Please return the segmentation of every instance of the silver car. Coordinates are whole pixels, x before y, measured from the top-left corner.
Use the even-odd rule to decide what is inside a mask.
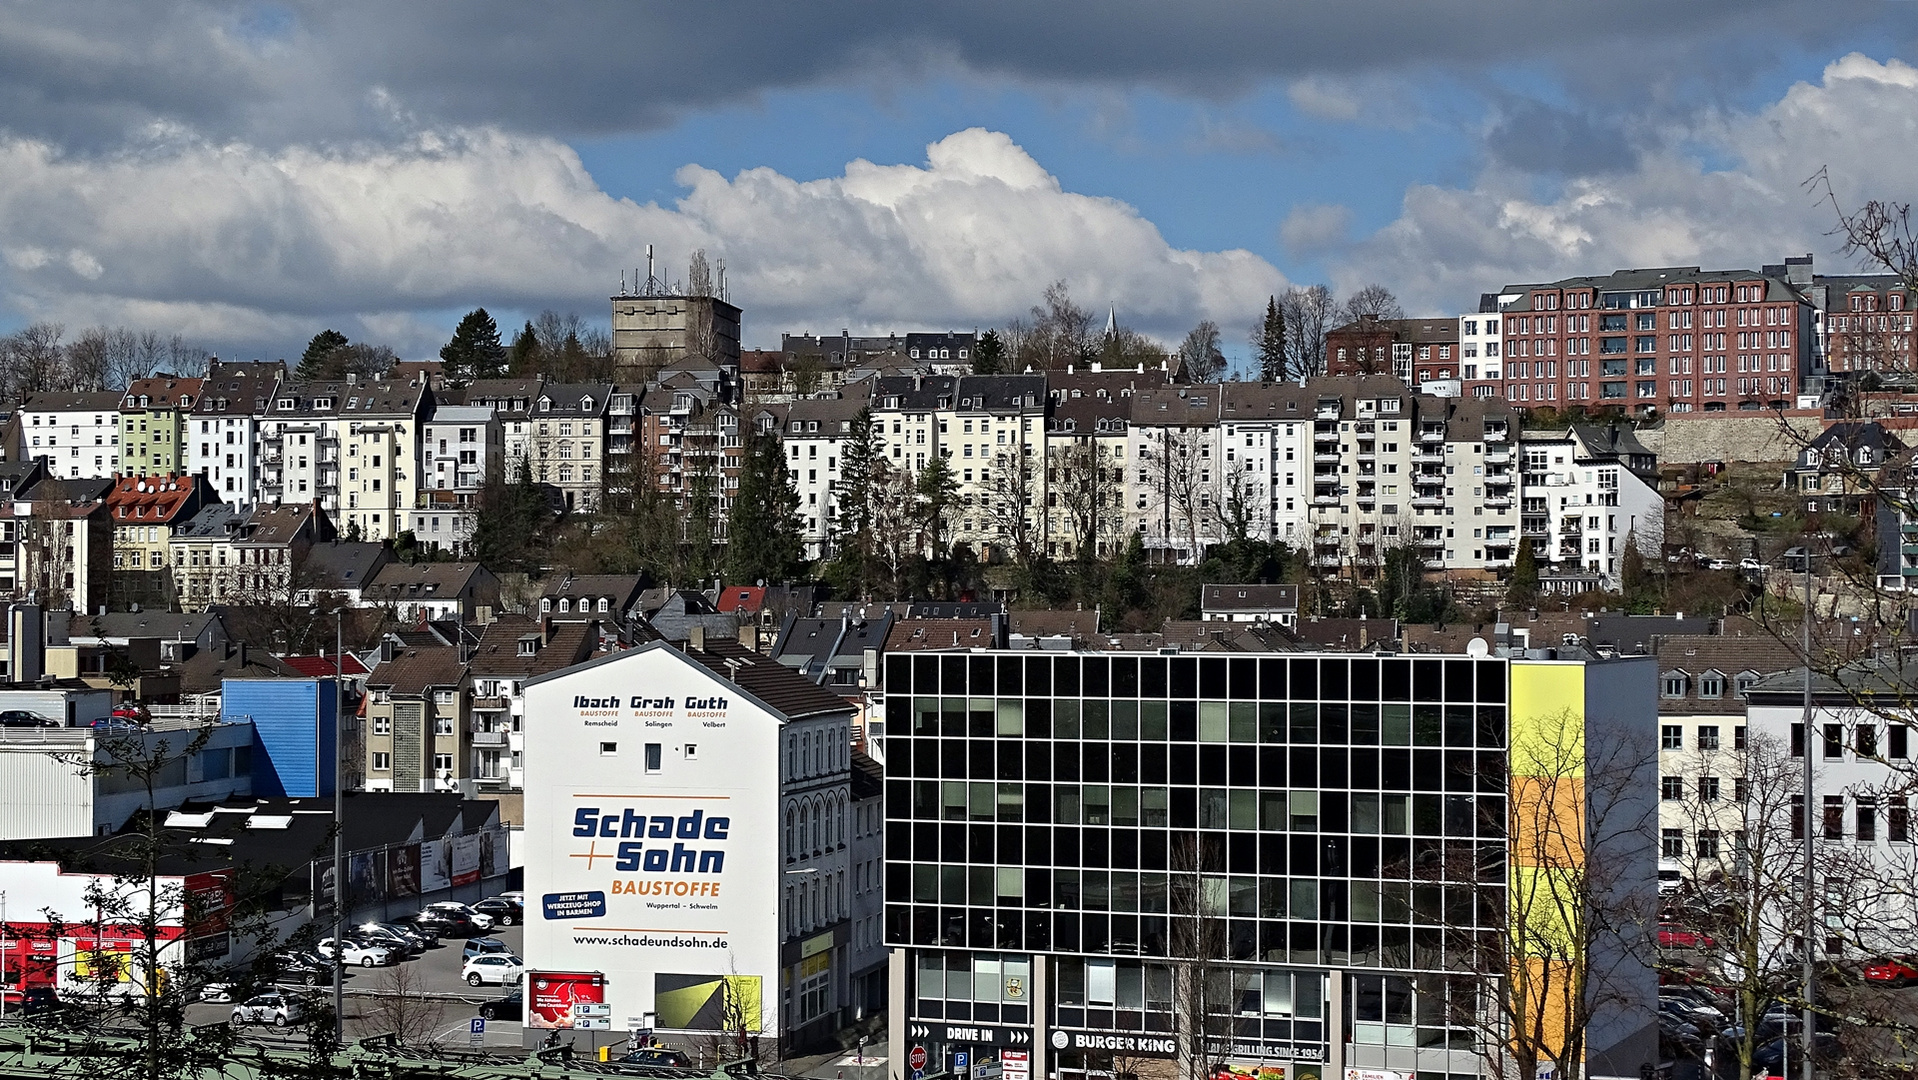
[[[255,996],[233,1007],[231,1020],[234,1025],[259,1024],[269,1024],[276,1027],[283,1027],[305,1020],[305,1008],[298,999],[279,992],[270,992]]]

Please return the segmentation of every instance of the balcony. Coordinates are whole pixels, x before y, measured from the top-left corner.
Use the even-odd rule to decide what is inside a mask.
[[[1341,558],[1338,554],[1320,556],[1314,560],[1315,564],[1321,567],[1332,568],[1338,568],[1341,564]]]
[[[1444,503],[1443,497],[1430,495],[1417,495],[1411,501],[1411,505],[1416,509],[1429,509],[1442,507]]]
[[[1488,425],[1484,432],[1484,439],[1488,442],[1502,442],[1508,439],[1508,431],[1502,426],[1495,428]]]
[[[1509,486],[1513,483],[1514,475],[1508,472],[1503,473],[1489,474],[1485,478],[1486,484],[1494,486]]]
[[[1488,449],[1482,457],[1486,465],[1511,463],[1512,455],[1508,449],[1492,450]]]
[[[1319,452],[1314,455],[1313,460],[1315,464],[1331,464],[1336,465],[1342,460],[1341,455],[1336,452]]]
[[[1443,429],[1428,429],[1419,431],[1418,439],[1421,444],[1442,444],[1445,438],[1445,433]]]
[[[1509,496],[1499,495],[1494,495],[1485,497],[1484,506],[1489,509],[1508,509],[1513,505],[1513,501]]]
[[[1340,437],[1340,433],[1335,429],[1328,430],[1317,430],[1314,434],[1314,441],[1320,443],[1337,443]]]
[[[1311,500],[1311,505],[1325,507],[1337,506],[1339,501],[1337,495],[1333,494],[1316,494]]]
[[[506,747],[508,739],[508,731],[472,731],[471,736],[471,744],[476,747]]]
[[[1444,570],[1448,567],[1446,560],[1442,558],[1430,558],[1423,561],[1423,567],[1428,570]]]

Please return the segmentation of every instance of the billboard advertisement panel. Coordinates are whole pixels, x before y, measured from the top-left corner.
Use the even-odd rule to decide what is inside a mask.
[[[451,868],[451,882],[455,887],[477,882],[481,876],[481,847],[482,835],[479,831],[452,837]]]
[[[420,845],[413,844],[391,848],[388,852],[387,881],[387,895],[394,898],[417,896],[420,891]]]
[[[731,1010],[746,1029],[771,1032],[776,1026],[778,984],[782,871],[779,822],[781,722],[730,682],[670,649],[640,649],[531,683],[527,688],[528,722],[539,725],[538,758],[528,750],[526,796],[526,958],[533,967],[603,972],[613,1016],[656,1014],[662,1030],[715,1029],[714,1018]]]
[[[420,876],[422,893],[430,893],[448,888],[451,884],[453,843],[450,837],[424,841],[420,846],[421,854]]]
[[[347,861],[349,910],[380,901],[384,895],[384,874],[381,867],[383,852],[369,851],[350,855]]]
[[[605,977],[597,972],[532,971],[525,976],[528,991],[526,999],[526,1022],[529,1027],[543,1029],[572,1028],[575,1024],[575,1005],[602,1005],[605,1000]]]

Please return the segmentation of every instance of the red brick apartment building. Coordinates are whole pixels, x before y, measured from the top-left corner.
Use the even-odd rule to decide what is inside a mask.
[[[1764,271],[1703,269],[1688,267],[1627,270],[1600,277],[1574,277],[1550,283],[1508,286],[1499,296],[1504,338],[1504,394],[1516,407],[1617,407],[1640,413],[1749,410],[1793,407],[1801,378],[1813,370],[1816,305],[1786,277],[1798,266],[1766,267]],[[1809,259],[1801,270],[1809,285]]]
[[[1460,378],[1459,321],[1453,317],[1388,319],[1367,315],[1329,332],[1326,341],[1327,374],[1338,378],[1359,375],[1392,375],[1416,387],[1432,382]]]

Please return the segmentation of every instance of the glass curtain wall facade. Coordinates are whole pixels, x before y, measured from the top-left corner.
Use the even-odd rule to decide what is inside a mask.
[[[990,1060],[998,1047],[1042,1040],[1050,1071],[1099,1068],[1106,1048],[1141,1057],[1175,1056],[1181,959],[1205,952],[1217,987],[1205,1004],[1225,1058],[1313,1075],[1342,1060],[1334,1042],[1420,1047],[1438,1054],[1418,1073],[1476,1072],[1472,1031],[1449,1022],[1474,1010],[1472,981],[1449,977],[1500,933],[1506,873],[1507,661],[1487,658],[975,653],[886,657],[886,939],[906,962],[893,1003],[908,1016],[910,1043],[927,1046],[931,1072],[960,1052],[971,1062]]]

